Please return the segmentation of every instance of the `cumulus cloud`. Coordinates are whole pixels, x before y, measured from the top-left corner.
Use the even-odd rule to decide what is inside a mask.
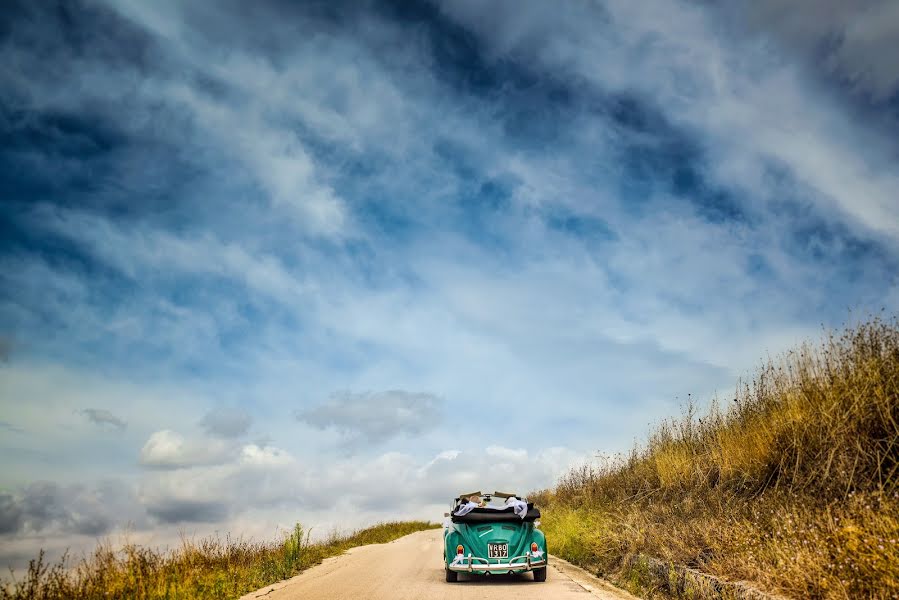
[[[189,439],[182,435],[171,430],[160,430],[151,435],[140,451],[140,463],[144,466],[153,468],[168,469],[186,468],[198,465],[220,463],[227,459],[232,448],[219,441],[205,439]]]
[[[245,435],[248,431],[252,422],[252,416],[244,410],[236,408],[217,408],[206,413],[200,423],[207,434],[223,438],[236,438]]]
[[[378,443],[399,435],[415,436],[437,427],[442,412],[441,399],[430,393],[390,390],[381,392],[336,392],[325,402],[313,408],[296,412],[297,419],[319,429],[332,428],[352,438]]]
[[[400,452],[388,452],[370,457],[340,458],[324,464],[298,461],[282,448],[245,446],[239,458],[223,465],[198,467],[189,471],[168,471],[152,473],[142,484],[141,501],[153,517],[166,522],[213,522],[260,507],[273,507],[295,514],[362,510],[379,514],[384,518],[403,518],[405,514],[437,519],[438,507],[463,490],[479,487],[517,491],[522,494],[551,485],[564,470],[584,460],[582,455],[564,447],[531,450],[494,447],[443,451],[424,459]],[[488,471],[484,469],[485,460],[491,465]]]
[[[265,445],[261,446],[254,444],[245,445],[241,450],[241,462],[245,464],[259,466],[278,466],[290,464],[294,462],[294,458],[288,453],[281,449]]]
[[[127,426],[126,422],[109,411],[104,409],[88,408],[78,411],[91,422],[99,426],[110,428],[121,431],[125,430]]]

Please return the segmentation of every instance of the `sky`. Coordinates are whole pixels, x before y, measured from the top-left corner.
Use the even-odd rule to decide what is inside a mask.
[[[165,547],[184,535],[230,532],[262,540],[300,521],[319,535],[395,518],[441,519],[445,504],[461,491],[545,489],[570,467],[597,455],[625,451],[690,397],[702,404],[728,395],[761,361],[854,319],[899,309],[899,6],[891,0],[759,0],[729,3],[677,0],[583,0],[215,2],[83,0],[3,3],[0,37],[0,564],[20,565],[38,551],[90,550],[98,540],[129,540]]]

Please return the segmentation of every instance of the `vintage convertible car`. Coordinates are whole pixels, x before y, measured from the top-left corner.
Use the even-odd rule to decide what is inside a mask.
[[[457,582],[459,572],[477,574],[533,572],[535,581],[541,582],[546,580],[547,566],[547,548],[544,534],[538,529],[540,513],[533,505],[515,494],[499,492],[483,495],[479,491],[461,495],[453,500],[452,511],[445,513],[444,532],[444,562],[447,582]],[[468,505],[471,496],[482,497],[482,505],[474,504]]]

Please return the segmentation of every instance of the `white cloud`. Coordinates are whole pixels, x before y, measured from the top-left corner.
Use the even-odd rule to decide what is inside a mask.
[[[498,446],[488,446],[485,451],[486,455],[494,458],[503,459],[513,462],[517,462],[527,458],[527,450],[522,448],[516,449],[511,449]]]
[[[250,444],[243,447],[241,451],[241,463],[258,466],[279,466],[294,463],[295,459],[285,451],[277,448],[267,446],[263,447],[254,444]]]
[[[149,467],[167,469],[175,469],[207,464],[213,464],[220,463],[227,459],[229,452],[228,446],[222,442],[210,439],[198,440],[190,440],[172,430],[161,430],[152,434],[144,445],[140,452],[140,464]]]
[[[83,245],[98,259],[133,278],[162,277],[171,269],[180,274],[213,275],[240,282],[256,292],[284,303],[297,302],[306,296],[311,288],[285,268],[279,258],[263,252],[252,252],[240,245],[221,241],[211,234],[183,236],[138,224],[129,227],[83,211],[47,208],[35,212],[33,225]]]
[[[773,194],[772,201],[780,200],[761,175],[769,164],[781,164],[813,192],[806,197],[839,221],[848,219],[864,232],[875,232],[884,240],[895,240],[899,231],[899,209],[893,199],[899,196],[899,177],[889,165],[891,140],[858,125],[823,91],[803,81],[796,66],[748,41],[742,44],[725,34],[705,6],[667,0],[638,3],[615,0],[603,3],[577,5],[558,12],[536,3],[495,2],[489,19],[484,19],[478,2],[443,2],[442,9],[478,33],[496,54],[535,60],[542,70],[575,74],[601,91],[634,92],[658,107],[677,125],[688,128],[710,150],[709,173],[728,186],[740,186],[750,198]]]
[[[148,473],[142,485],[141,498],[146,506],[186,507],[191,510],[205,505],[216,506],[212,516],[235,515],[260,506],[271,506],[300,515],[327,512],[337,514],[353,507],[379,515],[383,519],[423,515],[422,508],[443,505],[464,489],[475,487],[516,491],[522,494],[551,485],[564,469],[584,460],[582,455],[561,447],[530,451],[494,447],[486,449],[473,448],[465,451],[442,452],[427,461],[406,454],[389,452],[368,458],[336,459],[327,464],[298,461],[282,449],[250,445],[244,447],[239,458],[227,464],[204,466],[188,470]],[[429,518],[437,519],[439,515],[431,514]]]
[[[234,438],[243,436],[247,433],[252,423],[252,417],[246,410],[232,407],[218,407],[206,413],[200,423],[207,434],[223,438]]]
[[[725,8],[729,12],[737,13],[733,17],[751,26],[754,32],[768,36],[779,42],[789,50],[797,49],[818,68],[828,70],[861,93],[877,101],[886,100],[899,86],[899,64],[891,58],[899,42],[899,6],[890,0],[869,0],[859,3],[848,3],[837,0],[818,0],[814,2],[794,2],[787,0],[763,0]]]
[[[7,436],[4,454],[17,457],[5,465],[2,485],[10,488],[38,479],[47,479],[66,484],[105,478],[127,478],[133,475],[139,451],[150,435],[162,426],[175,426],[183,419],[196,422],[202,414],[203,396],[184,386],[144,381],[135,381],[125,377],[111,377],[81,369],[22,359],[0,367],[0,412],[15,418],[12,424],[22,431],[13,444]],[[97,435],[97,425],[80,414],[86,405],[128,423],[127,428],[112,435]]]
[[[433,394],[400,390],[390,390],[381,392],[366,392],[358,393],[346,391],[334,393],[328,400],[319,405],[296,413],[297,419],[319,429],[333,428],[354,440],[378,443],[399,435],[419,435],[438,426],[442,412],[440,399]]]
[[[318,537],[383,520],[417,518],[439,522],[446,507],[454,496],[469,489],[514,491],[522,494],[549,486],[565,468],[584,461],[585,457],[562,447],[528,451],[499,448],[443,451],[423,459],[392,451],[367,458],[339,459],[328,463],[297,460],[283,449],[249,444],[222,464],[197,464],[191,468],[145,471],[136,486],[102,483],[64,487],[48,483],[33,484],[19,495],[0,494],[0,526],[4,527],[4,549],[0,560],[18,564],[29,556],[26,550],[41,536],[45,547],[58,554],[65,548],[89,550],[95,543],[95,535],[104,535],[115,544],[125,534],[133,542],[164,546],[175,544],[184,533],[202,535],[220,531],[224,522],[235,532],[268,538],[299,520]],[[178,455],[184,442],[167,433],[154,438],[168,438],[170,454]]]
[[[179,84],[163,84],[158,91],[161,98],[189,109],[204,135],[216,140],[219,146],[232,154],[250,170],[276,208],[296,216],[300,224],[310,232],[328,235],[340,234],[346,218],[343,202],[327,184],[321,182],[313,160],[296,134],[264,119],[261,106],[236,106],[219,102],[214,99],[200,95],[195,89]],[[238,121],[242,126],[233,127]]]

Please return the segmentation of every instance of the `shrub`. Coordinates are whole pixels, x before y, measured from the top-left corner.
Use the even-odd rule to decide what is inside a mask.
[[[716,400],[701,417],[691,402],[681,417],[662,422],[643,445],[623,456],[609,457],[567,472],[553,489],[537,494],[545,506],[543,522],[554,548],[565,557],[603,572],[615,572],[627,556],[641,553],[689,565],[728,579],[752,581],[764,588],[802,598],[899,597],[899,326],[896,321],[873,320],[828,336],[817,347],[808,344],[764,365],[721,407]]]
[[[210,537],[198,540],[182,539],[181,546],[173,552],[162,552],[152,548],[128,544],[116,551],[108,545],[99,545],[92,554],[73,564],[67,556],[48,566],[43,551],[31,562],[23,578],[0,582],[0,600],[55,600],[124,598],[146,600],[232,599],[294,575],[326,558],[363,544],[384,543],[411,533],[434,527],[424,521],[383,523],[345,536],[333,535],[326,542],[312,543],[299,523],[278,541],[265,543],[229,537]]]

